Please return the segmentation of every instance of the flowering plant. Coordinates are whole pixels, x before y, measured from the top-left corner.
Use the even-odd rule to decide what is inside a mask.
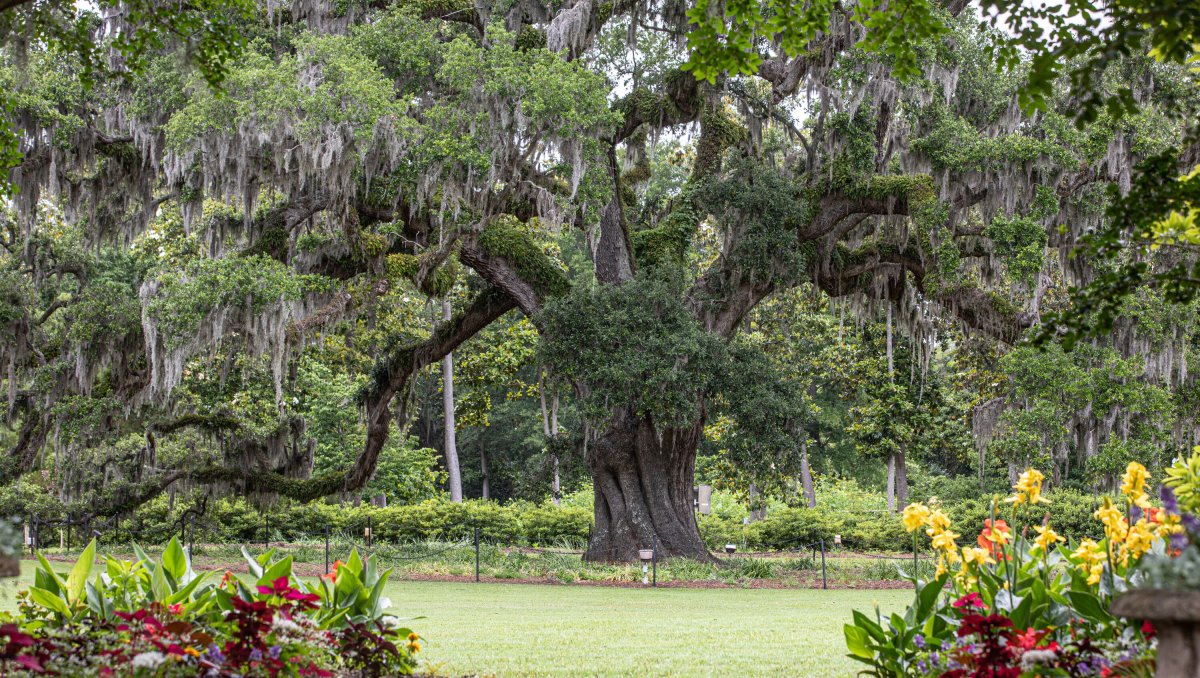
[[[1044,476],[1034,468],[1021,474],[1010,497],[993,503],[993,510],[975,544],[960,545],[950,517],[939,506],[936,499],[908,506],[900,517],[917,545],[923,533],[937,561],[935,575],[927,581],[911,576],[916,588],[915,601],[903,614],[869,616],[858,611],[844,630],[851,657],[873,667],[869,675],[1016,678],[1020,676],[1083,676],[1134,675],[1152,665],[1155,648],[1153,628],[1109,615],[1107,603],[1137,580],[1139,563],[1151,553],[1166,553],[1167,547],[1183,531],[1182,518],[1173,505],[1154,506],[1146,490],[1150,474],[1136,461],[1126,468],[1118,501],[1106,497],[1094,514],[1104,537],[1069,545],[1046,520],[1036,520],[1036,507],[1049,501],[1042,493]],[[1003,519],[996,514],[1002,506],[1008,510]]]
[[[19,595],[19,615],[0,627],[0,641],[7,641],[0,653],[0,674],[19,669],[27,672],[77,676],[142,675],[264,676],[407,675],[414,670],[421,638],[383,611],[391,604],[381,594],[391,570],[380,571],[373,557],[363,560],[354,551],[335,572],[310,585],[293,576],[291,558],[275,560],[271,551],[256,558],[245,553],[251,574],[247,582],[229,572],[216,584],[204,573],[193,572],[186,552],[173,540],[157,561],[140,552],[136,562],[107,558],[104,571],[91,578],[95,546],[91,543],[64,581],[43,559],[35,575],[35,585]]]

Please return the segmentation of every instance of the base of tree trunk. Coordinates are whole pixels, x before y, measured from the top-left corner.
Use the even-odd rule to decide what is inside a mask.
[[[0,577],[16,577],[20,575],[20,560],[19,556],[8,556],[0,555]]]
[[[656,548],[659,558],[681,557],[709,562],[716,561],[701,538],[695,516],[693,500],[694,462],[702,428],[700,423],[688,428],[657,431],[649,420],[638,418],[627,410],[616,414],[608,430],[589,451],[587,460],[593,477],[595,497],[595,527],[584,559],[593,562],[630,562],[638,560],[638,550]]]

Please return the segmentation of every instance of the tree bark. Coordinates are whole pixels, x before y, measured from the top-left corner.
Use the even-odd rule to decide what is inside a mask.
[[[484,500],[490,500],[490,494],[489,475],[487,454],[486,449],[481,448],[481,472],[482,476],[481,481],[481,498]]]
[[[801,480],[804,494],[806,498],[806,504],[808,508],[816,508],[816,503],[815,490],[809,462],[809,458],[806,444],[802,444],[801,471]]]
[[[557,392],[554,394],[551,407],[547,409],[543,371],[539,366],[538,377],[538,386],[544,434],[548,442],[555,440],[558,434],[558,411],[559,401]],[[551,479],[552,500],[555,506],[559,506],[561,501],[561,485],[557,447],[551,444],[552,481]]]
[[[453,356],[452,352],[445,355],[442,362],[443,382],[444,438],[444,454],[448,478],[448,484],[452,502],[462,502],[463,498],[460,466],[456,444],[453,372]],[[443,321],[448,322],[452,319],[452,309],[449,299],[442,301]]]
[[[887,484],[886,488],[887,506],[889,512],[894,512],[896,499],[895,491],[896,481],[896,454],[890,454],[887,459]]]
[[[903,507],[907,505],[908,501],[908,482],[906,464],[906,456],[904,451],[899,451],[896,456],[896,482],[897,488],[896,492],[897,498],[897,505]]]
[[[651,548],[656,539],[659,557],[684,557],[706,561],[714,561],[700,535],[693,511],[692,487],[696,454],[702,431],[702,421],[683,429],[657,429],[650,419],[637,417],[629,408],[615,413],[608,429],[588,451],[587,460],[593,479],[595,496],[595,526],[585,559],[589,561],[613,562],[638,560],[638,549]]]

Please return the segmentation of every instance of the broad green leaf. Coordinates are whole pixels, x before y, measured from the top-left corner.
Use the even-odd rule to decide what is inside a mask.
[[[200,574],[163,601],[167,605],[187,601],[191,595],[208,576],[209,572],[202,572]]]
[[[71,617],[70,606],[59,596],[48,590],[36,586],[30,588],[28,591],[30,598],[34,603],[64,617]]]
[[[1076,611],[1086,618],[1093,621],[1100,622],[1111,620],[1111,616],[1097,597],[1091,593],[1079,591],[1069,591],[1066,595],[1071,601]]]
[[[171,587],[167,579],[163,567],[156,567],[151,575],[150,588],[152,596],[152,601],[159,602],[166,600],[171,594]]]
[[[93,538],[74,565],[67,579],[66,590],[69,601],[73,604],[84,599],[86,585],[91,573],[95,560],[96,540]]]
[[[35,585],[57,594],[61,594],[67,590],[66,584],[41,553],[38,551],[37,556],[40,566],[35,575]]]
[[[187,571],[188,567],[186,555],[176,536],[171,538],[162,555],[162,565],[166,572],[174,582],[180,582],[183,578]]]
[[[847,647],[853,656],[868,660],[873,658],[874,654],[869,646],[869,640],[870,636],[866,630],[858,626],[851,624],[844,624],[844,631]]]
[[[241,548],[241,552],[248,565],[251,576],[257,579],[261,577],[263,572],[263,566],[252,556],[249,553],[244,546]]]
[[[290,578],[292,574],[292,556],[289,555],[273,564],[265,570],[258,580],[258,585],[270,585],[276,580],[281,577],[285,577]]]
[[[364,570],[363,563],[358,553],[356,548],[352,549],[351,553],[343,567],[348,568],[355,574],[358,580],[363,581],[364,579]]]

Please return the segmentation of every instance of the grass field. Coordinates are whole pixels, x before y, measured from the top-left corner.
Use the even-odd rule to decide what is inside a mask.
[[[877,602],[885,613],[902,608],[913,593],[893,590],[645,589],[574,585],[475,584],[403,581],[391,583],[387,592],[399,617],[424,616],[410,624],[426,638],[424,658],[439,675],[554,676],[760,676],[843,677],[853,675],[854,663],[846,659],[841,628],[854,608],[868,610]],[[32,579],[32,563],[24,561],[21,583],[0,586],[0,608],[13,609],[13,593]]]

